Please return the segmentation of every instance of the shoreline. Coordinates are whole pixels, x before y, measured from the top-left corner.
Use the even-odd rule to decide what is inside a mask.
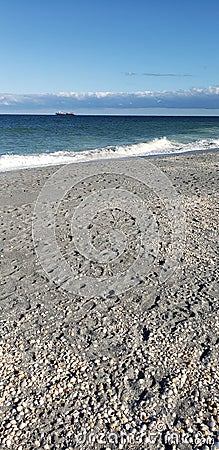
[[[203,153],[215,153],[219,152],[219,148],[214,148],[210,149],[203,149],[187,151],[180,152],[166,153],[147,155],[141,156],[143,155],[135,156],[135,155],[120,157],[112,158],[90,159],[83,161],[72,161],[60,163],[43,165],[26,167],[22,167],[6,169],[0,169],[0,173],[12,172],[16,172],[22,170],[31,170],[43,168],[60,167],[69,164],[84,164],[93,162],[94,163],[112,161],[126,160],[130,159],[145,158],[147,159],[173,157]],[[14,156],[29,156],[27,155],[11,155]],[[37,154],[35,154],[30,156],[41,156]],[[3,156],[9,156],[7,155],[0,155]],[[75,154],[81,154],[79,152]]]
[[[179,242],[181,253],[178,267],[168,280],[161,282],[159,275],[171,249],[169,242],[171,229],[162,203],[151,191],[132,180],[126,183],[122,176],[117,180],[107,170],[108,160],[98,162],[100,167],[106,169],[106,174],[77,185],[63,198],[56,219],[56,238],[62,252],[79,275],[100,276],[101,265],[88,264],[73,248],[71,227],[72,213],[95,190],[124,188],[141,195],[157,221],[159,234],[158,254],[148,274],[137,286],[117,295],[113,290],[105,298],[92,296],[84,302],[82,297],[60,289],[43,269],[37,256],[32,237],[33,218],[36,201],[46,182],[62,165],[33,168],[2,172],[0,177],[1,195],[1,241],[0,356],[0,411],[1,427],[0,446],[5,449],[10,441],[12,448],[68,448],[81,449],[81,437],[85,436],[86,448],[90,448],[91,436],[102,436],[106,442],[105,447],[118,448],[123,436],[133,449],[143,450],[149,437],[153,433],[150,449],[164,448],[164,441],[169,447],[177,436],[180,448],[195,449],[197,436],[208,446],[217,444],[217,425],[219,421],[217,368],[218,364],[217,336],[219,332],[217,318],[218,302],[218,151],[206,150],[174,155],[149,157],[151,163],[164,174],[177,192],[185,215],[185,237]],[[113,219],[116,226],[125,230],[130,248],[119,262],[119,269],[130,265],[138,249],[138,228],[132,216],[123,216],[117,212]],[[100,216],[93,229],[95,246],[100,247],[106,240],[105,232],[111,227],[112,215]],[[90,168],[98,165],[95,161],[78,163],[77,174],[89,173]],[[124,165],[132,167],[132,158],[125,158]],[[118,440],[114,445],[110,433]],[[184,436],[189,436],[190,442],[184,442]],[[117,167],[119,161],[114,158],[113,163]]]

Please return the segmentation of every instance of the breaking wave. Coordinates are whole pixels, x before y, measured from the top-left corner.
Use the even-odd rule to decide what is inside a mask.
[[[47,153],[23,155],[12,155],[8,154],[0,156],[0,171],[7,171],[28,168],[39,167],[72,163],[84,162],[94,160],[100,160],[117,158],[132,157],[165,155],[178,154],[186,152],[212,150],[219,149],[219,139],[212,139],[214,140],[205,139],[194,141],[187,143],[181,143],[169,140],[165,137],[161,138],[157,138],[151,141],[131,145],[109,146],[92,150],[79,152],[65,151],[59,151],[52,153]]]

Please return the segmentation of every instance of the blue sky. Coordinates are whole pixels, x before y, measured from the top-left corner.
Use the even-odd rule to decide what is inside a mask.
[[[75,109],[87,113],[123,110],[137,112],[143,110],[166,108],[170,110],[200,108],[219,112],[219,61],[218,55],[219,33],[219,0],[213,0],[91,0],[37,0],[2,0],[0,4],[1,23],[0,28],[0,112],[52,112],[57,109]],[[106,96],[96,95],[99,91],[112,93],[110,105],[105,102]],[[139,103],[139,92],[144,93],[145,102]],[[125,105],[121,98],[121,93],[127,94]],[[75,102],[75,93],[84,93],[79,96]],[[156,99],[152,103],[148,101],[149,97]]]

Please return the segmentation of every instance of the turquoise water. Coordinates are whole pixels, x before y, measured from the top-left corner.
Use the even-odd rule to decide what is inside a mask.
[[[74,161],[83,161],[93,159],[111,158],[129,156],[137,156],[167,154],[198,150],[219,149],[219,117],[179,117],[133,116],[69,116],[60,117],[53,115],[0,115],[0,158],[1,170],[8,170],[21,167],[29,167],[64,163]]]

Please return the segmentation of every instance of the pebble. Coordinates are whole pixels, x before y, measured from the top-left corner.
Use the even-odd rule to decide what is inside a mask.
[[[208,302],[207,277],[211,278],[215,262],[214,249],[210,244],[206,245],[206,230],[216,230],[211,208],[212,198],[202,195],[198,199],[193,190],[192,197],[183,191],[189,188],[182,183],[191,167],[187,164],[183,174],[180,195],[185,204],[187,219],[187,240],[182,270],[164,285],[158,283],[159,273],[152,273],[136,288],[134,301],[132,290],[114,299],[92,299],[92,306],[95,302],[100,305],[99,315],[95,316],[96,305],[89,310],[89,303],[59,290],[48,283],[45,287],[45,275],[38,265],[28,279],[28,291],[21,282],[17,283],[16,299],[28,297],[30,304],[18,318],[12,322],[10,332],[0,332],[0,390],[1,424],[0,447],[13,448],[25,450],[30,448],[30,435],[34,447],[49,450],[53,448],[74,448],[70,438],[80,433],[91,434],[101,431],[105,433],[124,433],[134,440],[133,449],[142,448],[147,432],[160,434],[168,430],[177,432],[181,437],[187,433],[193,436],[201,432],[204,437],[215,438],[214,447],[219,448],[215,437],[219,417],[216,404],[217,384],[217,360],[213,342],[216,335],[216,320],[213,301]],[[93,336],[89,334],[85,346],[79,338],[79,349],[67,329],[70,325],[68,317],[74,320],[73,316],[84,304],[89,312],[84,316],[78,331],[83,332],[83,323],[90,327],[89,321],[94,318],[95,328],[94,333],[108,332],[107,316],[115,322],[115,329],[110,330],[109,353],[101,354],[101,346],[106,343],[104,338],[91,356],[89,346]],[[150,297],[150,288],[156,282],[157,289],[156,298],[153,293],[152,308],[141,311],[141,303]],[[210,341],[211,357],[207,364],[200,360],[207,337]],[[23,338],[28,326],[31,331],[28,342]],[[164,165],[169,173],[172,164],[171,159]],[[25,234],[26,226],[22,209],[22,229]],[[51,311],[46,301],[51,293],[52,304]],[[156,443],[156,449],[164,450],[162,443]],[[31,239],[31,219],[28,225]],[[27,350],[27,355],[22,349],[22,342]],[[123,450],[124,446],[120,443],[116,446]],[[42,277],[43,283],[39,283],[38,277]],[[104,449],[111,448],[106,442]],[[37,281],[30,287],[34,277]],[[205,208],[210,208],[207,217]],[[120,354],[120,345],[125,347]],[[157,425],[162,423],[162,431]],[[199,222],[192,221],[195,216]],[[21,261],[25,266],[25,258]],[[31,348],[28,354],[28,344]]]
[[[21,412],[23,408],[20,404],[17,408],[17,411],[20,412]]]

